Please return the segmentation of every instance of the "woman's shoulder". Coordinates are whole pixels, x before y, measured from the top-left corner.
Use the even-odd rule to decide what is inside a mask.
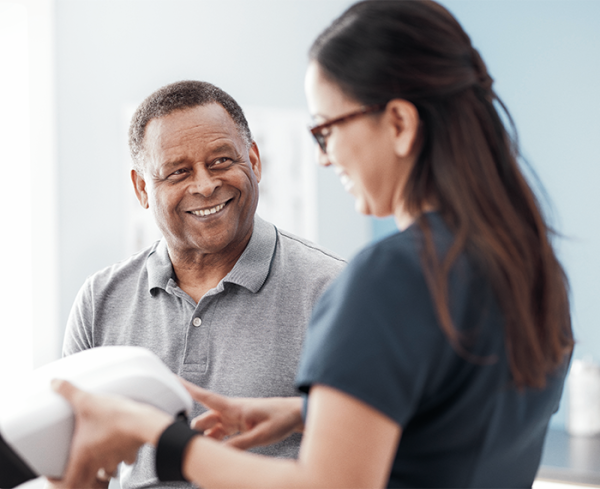
[[[371,274],[375,270],[383,276],[401,271],[402,274],[411,273],[422,274],[422,264],[425,236],[421,223],[415,222],[405,230],[394,233],[389,236],[371,244],[362,249],[350,262],[351,268],[364,271],[371,270]],[[440,215],[436,212],[429,212],[423,216],[425,224],[430,232],[436,249],[442,253],[450,247],[453,240],[453,236]]]
[[[351,311],[368,304],[370,309],[376,307],[382,310],[395,309],[426,299],[429,295],[420,253],[419,232],[411,227],[367,246],[354,256],[333,284],[325,298],[333,304],[343,304]]]

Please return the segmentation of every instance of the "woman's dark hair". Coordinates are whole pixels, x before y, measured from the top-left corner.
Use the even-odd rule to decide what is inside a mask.
[[[466,353],[460,334],[451,321],[448,300],[448,272],[459,254],[466,249],[485,268],[505,315],[507,352],[514,384],[519,387],[543,387],[549,374],[562,364],[574,346],[570,320],[567,279],[550,243],[551,231],[545,221],[536,198],[518,166],[518,146],[505,127],[494,104],[503,109],[516,135],[512,119],[492,88],[493,82],[481,57],[455,18],[441,5],[429,0],[368,0],[353,5],[317,38],[310,51],[310,58],[317,62],[325,76],[340,87],[347,96],[365,105],[385,103],[393,99],[405,99],[416,106],[423,126],[423,146],[405,188],[407,208],[417,214],[428,202],[436,205],[445,221],[455,234],[455,241],[443,259],[438,260],[426,218],[418,219],[425,239],[423,263],[442,329],[458,352]]]

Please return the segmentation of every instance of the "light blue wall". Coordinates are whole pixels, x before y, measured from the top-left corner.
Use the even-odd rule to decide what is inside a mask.
[[[443,4],[457,17],[482,55],[496,84],[497,91],[511,112],[519,132],[522,152],[537,173],[550,198],[551,206],[546,206],[555,227],[564,237],[556,240],[556,246],[571,282],[573,321],[577,342],[575,358],[591,357],[600,363],[600,216],[600,15],[600,2],[596,0],[551,1],[547,0],[444,0]],[[394,223],[389,220],[373,221],[374,235],[376,239],[392,231]],[[554,427],[565,426],[565,401],[553,421]]]
[[[600,362],[600,323],[598,315],[600,298],[600,192],[598,188],[600,180],[600,2],[594,0],[544,1],[539,0],[495,1],[483,2],[448,0],[444,4],[457,16],[486,60],[490,72],[497,81],[497,91],[515,118],[523,153],[535,170],[547,191],[554,210],[554,226],[566,237],[556,240],[556,245],[571,282],[574,327],[577,341],[575,356],[593,355]],[[565,403],[553,421],[554,426],[564,426]]]

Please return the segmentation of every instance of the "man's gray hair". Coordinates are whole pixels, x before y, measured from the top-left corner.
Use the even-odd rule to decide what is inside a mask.
[[[152,119],[168,115],[175,111],[215,103],[220,104],[230,115],[237,127],[240,135],[249,149],[252,144],[252,136],[242,109],[236,101],[228,94],[219,88],[207,82],[195,81],[180,81],[160,88],[145,99],[136,110],[131,121],[129,131],[129,142],[130,152],[133,162],[133,168],[139,173],[143,173],[143,161],[145,128]]]

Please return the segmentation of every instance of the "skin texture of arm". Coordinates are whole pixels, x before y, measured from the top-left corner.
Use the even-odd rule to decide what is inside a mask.
[[[184,455],[183,474],[191,481],[204,488],[247,487],[309,488],[344,487],[385,487],[402,430],[394,421],[368,405],[338,390],[322,385],[314,385],[311,390],[308,409],[309,413],[298,460],[275,459],[240,451],[208,437],[194,437],[188,446]],[[121,460],[131,461],[142,443],[156,444],[162,432],[173,420],[170,416],[152,407],[113,396],[99,396],[83,392],[66,382],[61,382],[54,388],[72,404],[77,418],[72,453],[65,476],[59,487],[90,487],[99,468],[113,471]]]

